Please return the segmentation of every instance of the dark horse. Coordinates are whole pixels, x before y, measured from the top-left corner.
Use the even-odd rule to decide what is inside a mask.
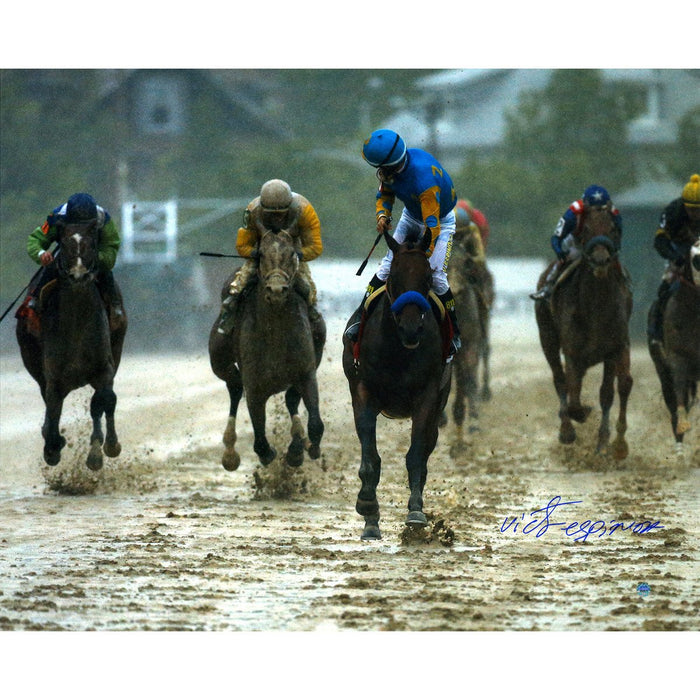
[[[690,409],[697,399],[697,383],[700,378],[700,244],[697,240],[690,250],[687,261],[671,295],[666,304],[663,315],[663,345],[649,342],[649,351],[661,383],[663,396],[671,417],[671,424],[677,447],[681,451],[684,434],[691,428],[688,415]]]
[[[457,230],[453,239],[452,257],[448,275],[451,289],[455,298],[455,305],[463,346],[454,361],[454,382],[452,412],[455,424],[457,445],[463,443],[463,425],[465,417],[465,398],[468,405],[471,432],[478,430],[479,403],[491,399],[489,369],[490,347],[489,336],[490,310],[494,297],[493,277],[487,267],[476,264],[467,246],[463,245],[459,237],[461,230]],[[480,365],[482,369],[481,387],[478,376]]]
[[[406,457],[410,493],[406,525],[423,527],[428,523],[423,511],[423,491],[427,476],[427,462],[437,442],[439,421],[450,391],[451,365],[444,362],[441,330],[427,300],[432,285],[432,274],[426,253],[432,240],[428,229],[420,242],[399,244],[386,232],[384,238],[394,254],[385,292],[361,328],[357,358],[353,342],[344,336],[343,365],[352,398],[355,426],[361,445],[361,462],[359,472],[362,485],[356,503],[356,511],[366,519],[362,539],[380,539],[379,510],[376,492],[381,472],[381,459],[376,447],[376,420],[380,412],[391,418],[412,418],[411,445]]]
[[[126,314],[111,331],[107,311],[95,281],[98,267],[98,235],[95,221],[77,224],[59,224],[59,253],[56,258],[57,280],[46,285],[41,293],[41,329],[39,338],[29,333],[25,317],[18,318],[16,333],[24,365],[39,385],[46,409],[42,432],[44,440],[44,460],[51,466],[58,465],[66,440],[58,431],[64,400],[69,393],[88,384],[94,388],[90,409],[93,425],[87,462],[89,469],[98,470],[103,466],[103,451],[109,457],[117,457],[122,450],[116,434],[114,417],[117,398],[112,386],[120,361],[127,325]],[[106,417],[106,438],[102,430],[102,415]]]
[[[607,452],[610,435],[609,416],[614,397],[614,383],[616,378],[620,404],[616,438],[613,445],[613,457],[619,460],[626,458],[629,449],[625,439],[627,402],[633,382],[630,372],[629,320],[632,309],[632,297],[625,273],[618,260],[619,236],[607,212],[593,212],[581,235],[583,255],[562,273],[550,299],[536,300],[535,311],[541,345],[552,371],[555,389],[560,402],[559,415],[561,421],[559,439],[564,444],[574,443],[576,435],[572,420],[584,422],[592,409],[581,404],[580,397],[583,378],[588,368],[603,362],[603,377],[599,392],[599,399],[602,412],[596,452]],[[548,270],[539,279],[540,289],[544,283]],[[564,355],[565,371],[562,366],[560,352]],[[599,220],[596,216],[604,215],[605,219]]]
[[[240,466],[240,457],[235,448],[237,408],[244,392],[254,432],[254,449],[263,465],[271,464],[277,452],[269,444],[265,431],[267,399],[284,390],[286,407],[292,420],[292,439],[285,458],[289,466],[300,466],[303,462],[305,448],[312,459],[320,457],[320,444],[324,429],[320,414],[316,370],[321,360],[326,337],[325,322],[318,312],[309,310],[306,299],[296,290],[304,282],[297,276],[299,261],[292,237],[285,230],[278,233],[266,230],[260,240],[258,273],[255,283],[245,290],[236,310],[236,325],[229,336],[217,332],[218,322],[214,323],[209,339],[210,364],[215,375],[226,382],[230,398],[229,418],[223,438],[225,449],[221,464],[230,472]],[[308,439],[297,410],[302,399],[308,413]],[[228,293],[233,274],[226,280],[221,295],[223,300]]]

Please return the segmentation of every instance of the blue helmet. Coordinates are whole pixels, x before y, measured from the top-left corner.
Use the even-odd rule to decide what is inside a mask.
[[[373,132],[370,136],[364,143],[362,151],[363,158],[374,167],[390,167],[395,166],[403,160],[406,154],[406,146],[403,140],[396,132],[386,129],[381,129]]]
[[[469,215],[466,210],[458,206],[454,208],[456,224],[459,227],[464,227],[468,226],[472,221]]]
[[[601,206],[610,202],[610,197],[606,189],[598,185],[590,185],[584,192],[582,197],[584,205],[591,206]]]
[[[97,205],[94,199],[91,195],[84,193],[76,193],[71,196],[67,202],[65,218],[68,223],[75,223],[92,220],[97,217]]]

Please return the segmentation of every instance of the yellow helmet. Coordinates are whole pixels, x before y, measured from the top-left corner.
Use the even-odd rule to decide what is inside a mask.
[[[700,175],[696,174],[692,174],[690,180],[684,187],[682,193],[682,200],[685,205],[689,207],[700,207]]]

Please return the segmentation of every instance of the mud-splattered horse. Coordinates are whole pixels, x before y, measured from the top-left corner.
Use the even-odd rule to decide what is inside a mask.
[[[406,458],[410,494],[406,525],[424,527],[428,521],[423,511],[423,492],[427,477],[427,462],[437,442],[439,421],[450,391],[451,365],[444,363],[441,330],[428,301],[432,275],[426,252],[430,244],[431,233],[428,229],[420,242],[399,244],[388,233],[383,237],[394,254],[385,292],[361,327],[357,357],[354,343],[344,336],[343,365],[351,394],[355,425],[361,447],[360,479],[361,485],[356,504],[356,511],[366,519],[362,539],[381,539],[379,506],[376,493],[381,473],[381,459],[376,447],[376,425],[378,413],[383,413],[390,418],[412,418],[411,443]]]
[[[112,386],[120,361],[127,324],[126,313],[116,328],[110,330],[107,310],[97,288],[98,242],[95,221],[84,223],[59,225],[60,254],[56,256],[57,281],[47,284],[41,295],[41,329],[39,338],[29,332],[25,317],[18,318],[16,334],[25,367],[39,385],[46,409],[42,432],[44,440],[44,460],[51,466],[58,465],[66,442],[59,429],[64,399],[74,390],[89,384],[95,389],[89,406],[93,423],[87,466],[94,471],[103,467],[103,453],[109,457],[117,457],[121,451],[115,428],[115,411],[117,398]],[[106,419],[106,437],[102,430],[102,415]]]
[[[684,434],[690,429],[689,411],[697,399],[697,383],[700,379],[700,244],[697,240],[690,249],[682,273],[676,281],[676,287],[667,302],[663,313],[663,344],[649,342],[649,351],[661,382],[663,397],[670,414],[673,433],[678,448],[681,452]]]
[[[236,321],[233,332],[227,335],[217,332],[218,321],[213,324],[209,340],[210,364],[215,375],[226,382],[230,400],[229,417],[223,440],[225,448],[221,463],[229,472],[240,466],[240,456],[236,450],[236,417],[239,403],[244,393],[254,432],[254,450],[264,466],[269,464],[276,458],[276,451],[268,442],[265,431],[267,400],[276,393],[285,392],[285,403],[292,421],[292,438],[285,456],[288,466],[300,466],[303,462],[305,448],[312,459],[318,458],[324,427],[320,414],[319,399],[316,371],[322,357],[326,336],[325,322],[318,312],[309,310],[306,300],[294,287],[302,283],[297,274],[299,262],[293,239],[286,231],[265,231],[260,240],[257,281],[244,294],[236,310]],[[297,410],[302,399],[308,413],[307,438]],[[221,295],[223,300],[228,293],[233,274],[224,283]]]
[[[627,427],[626,409],[633,382],[630,372],[629,320],[632,309],[632,296],[623,270],[618,261],[617,231],[610,222],[599,222],[583,231],[581,241],[583,256],[563,272],[551,298],[538,300],[534,306],[541,345],[552,371],[555,389],[559,400],[560,442],[566,444],[575,442],[576,433],[571,421],[585,422],[592,408],[581,405],[580,398],[583,378],[588,368],[600,363],[604,366],[599,398],[602,413],[596,452],[607,452],[610,435],[609,417],[614,398],[615,378],[620,402],[616,438],[613,444],[613,457],[621,461],[629,452],[625,436]],[[538,282],[541,288],[546,276],[546,270]],[[565,371],[562,365],[560,352],[564,355]],[[607,228],[609,233],[600,233]]]

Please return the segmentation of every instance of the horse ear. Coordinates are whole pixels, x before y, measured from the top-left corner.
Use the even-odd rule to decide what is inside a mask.
[[[429,249],[432,242],[432,232],[430,228],[426,226],[426,229],[420,243],[421,250],[426,251]]]
[[[392,253],[396,254],[399,245],[397,241],[387,232],[389,231],[384,231],[383,233],[385,241],[386,241],[387,245],[392,252]]]

